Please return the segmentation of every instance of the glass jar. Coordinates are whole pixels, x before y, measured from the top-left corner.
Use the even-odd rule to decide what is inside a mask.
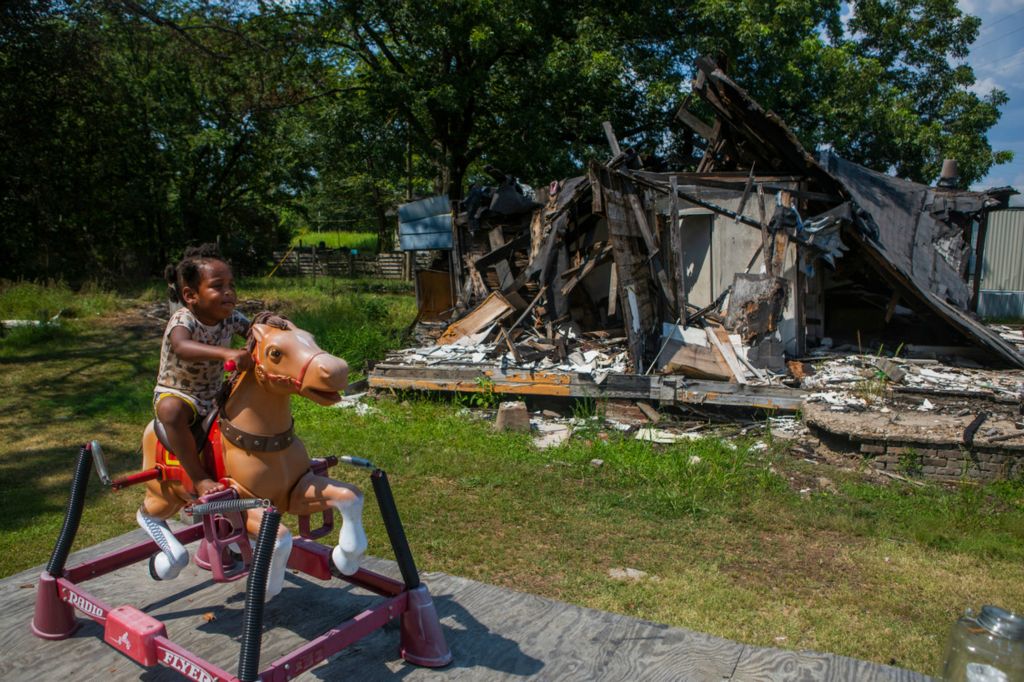
[[[1024,617],[994,606],[985,605],[976,618],[970,609],[952,626],[947,646],[943,676],[945,682],[1024,682]]]

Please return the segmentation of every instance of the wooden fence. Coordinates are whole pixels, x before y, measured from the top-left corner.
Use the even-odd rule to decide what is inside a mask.
[[[347,249],[321,249],[314,247],[297,247],[289,252],[283,251],[273,252],[274,263],[279,265],[274,275],[287,276],[330,276],[360,278],[358,277],[399,280],[412,278],[407,268],[405,252],[387,252],[379,254],[353,254]],[[416,269],[429,267],[433,256],[430,252],[420,251],[415,253]]]

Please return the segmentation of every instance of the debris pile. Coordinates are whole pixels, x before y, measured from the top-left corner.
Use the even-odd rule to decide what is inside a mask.
[[[1012,189],[972,192],[924,186],[876,173],[827,153],[815,160],[776,115],[763,109],[710,59],[700,59],[692,87],[677,115],[690,149],[699,153],[694,170],[666,171],[664,161],[621,146],[610,123],[605,125],[610,157],[589,163],[586,175],[532,189],[496,168],[488,168],[495,185],[472,188],[465,200],[451,208],[436,197],[401,207],[403,243],[436,250],[433,266],[416,272],[420,347],[391,356],[370,377],[371,386],[463,390],[470,365],[499,383],[498,392],[683,401],[774,408],[784,403],[784,385],[812,387],[816,400],[855,410],[867,406],[864,398],[818,388],[864,377],[856,363],[808,382],[808,364],[793,358],[815,358],[815,353],[903,345],[907,356],[923,357],[980,349],[982,363],[1024,367],[1024,336],[1012,329],[993,331],[971,316],[972,285],[967,267],[989,211],[1004,204]],[[541,381],[500,383],[533,372],[549,377]],[[929,377],[916,370],[906,380],[908,389]],[[430,370],[420,375],[390,371],[400,366]],[[871,367],[889,377],[907,369]],[[560,372],[586,379],[555,379]],[[709,124],[698,111],[714,113]]]

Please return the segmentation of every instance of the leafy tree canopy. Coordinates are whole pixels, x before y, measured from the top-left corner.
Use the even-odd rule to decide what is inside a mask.
[[[4,224],[0,257],[6,273],[28,277],[151,272],[189,243],[220,238],[226,250],[255,258],[296,228],[373,229],[390,236],[395,202],[440,191],[456,197],[491,164],[533,183],[577,173],[588,158],[609,155],[600,122],[610,119],[621,139],[643,150],[669,156],[677,168],[693,162],[692,134],[673,120],[699,55],[712,54],[735,80],[790,124],[809,148],[826,145],[857,162],[929,184],[945,157],[958,159],[964,186],[984,176],[993,164],[1009,161],[1011,152],[993,151],[986,138],[1007,99],[1001,90],[978,96],[972,71],[961,64],[979,30],[978,19],[962,14],[955,0],[701,0],[687,4],[650,0],[556,3],[545,0],[499,3],[492,0],[361,0],[229,3],[210,0],[9,0],[0,11],[0,220]]]

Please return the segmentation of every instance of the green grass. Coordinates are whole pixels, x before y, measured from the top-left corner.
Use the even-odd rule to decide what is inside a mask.
[[[364,377],[367,362],[382,359],[388,350],[403,346],[405,333],[416,315],[415,298],[411,296],[411,283],[391,280],[333,280],[321,277],[314,280],[310,278],[290,278],[277,280],[247,279],[239,283],[240,296],[244,298],[261,298],[268,308],[287,316],[302,328],[311,332],[323,349],[346,359],[352,371],[351,381]]]
[[[575,415],[587,425],[564,445],[547,451],[533,448],[529,435],[493,432],[490,421],[451,402],[383,398],[365,416],[294,399],[296,429],[313,455],[350,454],[369,458],[388,471],[418,566],[583,605],[692,629],[756,645],[832,652],[937,673],[947,628],[965,607],[993,603],[1019,611],[1024,603],[1024,481],[950,487],[874,482],[855,470],[838,470],[789,457],[781,440],[756,449],[752,438],[728,442],[712,437],[665,447],[606,429],[595,419],[605,408],[599,401],[580,402]],[[0,341],[0,576],[45,563],[59,530],[77,445],[95,437],[103,443],[113,476],[134,472],[139,467],[139,436],[147,421],[161,329],[123,325],[120,317],[97,317],[65,324],[44,339],[25,329]],[[414,311],[410,295],[331,289],[329,283],[245,280],[240,286],[243,298],[258,297],[314,332],[322,346],[347,358],[354,367],[398,342]],[[92,483],[77,548],[134,529],[133,515],[142,495],[137,488],[111,494]],[[384,530],[371,504],[366,518],[371,555],[391,557]],[[607,573],[618,566],[644,570],[651,578],[632,583],[615,582]],[[338,468],[334,474],[370,489],[363,471]],[[825,475],[831,486],[814,484]]]
[[[77,292],[64,282],[35,283],[31,282],[13,282],[6,280],[0,280],[0,319],[25,319],[39,321],[47,320],[59,314],[63,318],[79,318],[105,314],[115,311],[120,304],[120,298],[116,293],[101,288],[94,284],[86,284]]]
[[[836,480],[835,492],[798,493],[802,482],[823,474],[820,468],[788,457],[782,448],[754,451],[749,441],[731,445],[713,437],[664,448],[613,432],[586,442],[576,437],[555,450],[535,451],[526,435],[494,434],[488,421],[475,420],[443,403],[380,401],[367,417],[296,403],[296,416],[308,445],[317,452],[368,456],[391,473],[417,559],[427,567],[576,603],[694,629],[759,645],[818,649],[936,673],[947,627],[965,606],[991,602],[1017,607],[1024,601],[1024,483],[1019,481],[956,489],[866,483],[857,472],[824,472]],[[642,570],[654,577],[632,585],[610,580],[607,569],[626,566]],[[372,524],[371,551],[388,556],[384,535]]]
[[[355,249],[361,252],[375,253],[377,245],[377,234],[372,232],[327,231],[320,232],[307,232],[294,236],[291,242],[292,247],[301,243],[304,246],[317,246],[323,241],[328,249]]]

